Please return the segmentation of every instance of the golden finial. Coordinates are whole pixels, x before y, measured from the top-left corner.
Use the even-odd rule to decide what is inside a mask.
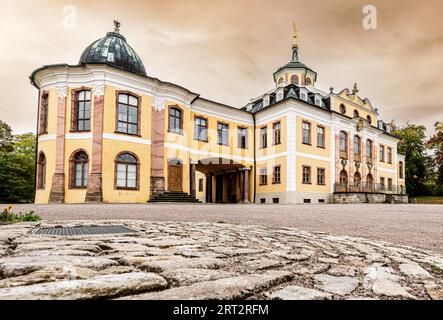
[[[295,21],[292,22],[293,26],[293,42],[292,47],[294,48],[298,48],[297,37],[297,32],[296,25]]]
[[[119,32],[119,31],[121,24],[118,20],[114,20],[114,32],[120,33]]]

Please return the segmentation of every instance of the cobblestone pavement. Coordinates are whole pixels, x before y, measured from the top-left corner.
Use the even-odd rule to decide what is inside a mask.
[[[301,230],[326,232],[337,235],[347,235],[391,242],[398,244],[412,246],[434,251],[443,254],[443,205],[401,205],[379,204],[319,205],[231,205],[149,204],[80,204],[78,205],[18,205],[15,211],[24,211],[34,210],[45,219],[53,220],[86,219],[132,219],[152,221],[223,222],[250,225],[260,225],[280,227],[294,227]]]
[[[81,299],[104,298],[131,299],[370,299],[443,299],[443,256],[420,249],[346,236],[335,236],[322,233],[311,233],[289,228],[240,225],[220,223],[154,222],[128,220],[80,221],[59,221],[6,225],[0,226],[0,299]],[[77,236],[44,236],[31,233],[37,226],[44,227],[90,225],[107,225],[124,225],[137,231],[136,233]]]

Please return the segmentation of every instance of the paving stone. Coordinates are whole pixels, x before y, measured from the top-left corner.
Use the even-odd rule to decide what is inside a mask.
[[[126,297],[122,299],[145,300],[213,300],[218,299],[223,300],[242,299],[279,284],[290,279],[291,277],[290,273],[278,271],[270,271],[263,274],[252,274],[241,276],[221,279],[213,281],[206,281],[193,284],[193,285],[169,289],[161,292],[149,293],[136,296]]]
[[[177,269],[172,269],[161,273],[160,275],[178,285],[183,286],[189,285],[196,282],[208,281],[223,278],[232,277],[236,275],[231,272],[220,270],[207,269],[189,268],[179,268]]]
[[[331,294],[312,289],[296,286],[289,286],[277,291],[270,295],[270,299],[289,300],[319,300],[330,299],[332,298]]]
[[[247,268],[249,270],[259,270],[271,268],[279,266],[282,264],[280,261],[273,259],[262,258],[260,259],[251,260],[243,262],[243,266]]]
[[[212,247],[208,249],[211,250],[211,251],[228,256],[233,256],[246,255],[257,254],[265,252],[265,250],[260,249],[240,248],[224,246],[222,247]]]
[[[402,273],[413,278],[426,279],[432,278],[432,275],[427,271],[421,267],[417,264],[405,263],[399,265],[399,268]]]
[[[314,276],[314,279],[319,282],[316,286],[324,291],[340,295],[345,295],[349,294],[356,289],[359,283],[357,279],[349,277],[337,277],[324,274]]]
[[[170,269],[185,268],[218,268],[226,264],[226,262],[220,259],[214,258],[185,258],[181,256],[154,256],[152,257],[126,257],[121,259],[120,262],[126,264],[130,265],[134,265],[143,270],[147,271],[156,272],[160,272],[165,271]]]
[[[27,257],[12,257],[0,258],[0,275],[7,277],[19,276],[41,269],[48,267],[62,267],[71,265],[96,269],[102,269],[116,264],[116,262],[106,258],[100,257],[69,256],[47,256],[43,258],[40,256],[31,256]]]
[[[101,298],[108,298],[126,294],[134,294],[145,291],[162,289],[167,286],[166,280],[159,276],[153,273],[146,273],[139,272],[135,273],[130,273],[115,275],[106,275],[84,280],[79,280],[63,281],[41,284],[30,285],[12,288],[6,288],[0,289],[0,300],[31,300],[35,299],[44,300],[82,299]]]
[[[337,265],[339,266],[335,266],[327,271],[328,274],[335,276],[342,276],[355,277],[357,269],[353,267],[341,265]]]
[[[417,298],[407,292],[405,287],[401,286],[399,283],[389,280],[383,279],[385,280],[376,280],[373,285],[372,287],[372,291],[376,294],[378,295],[382,295],[394,297],[398,297],[411,299],[415,299]]]

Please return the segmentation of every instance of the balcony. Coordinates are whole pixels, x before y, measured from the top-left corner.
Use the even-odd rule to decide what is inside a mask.
[[[406,188],[397,185],[387,186],[377,183],[364,183],[357,185],[352,184],[334,183],[334,193],[376,193],[389,194],[406,195]]]

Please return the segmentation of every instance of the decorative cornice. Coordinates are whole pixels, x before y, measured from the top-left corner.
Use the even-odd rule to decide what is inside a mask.
[[[94,87],[93,92],[94,96],[97,97],[103,96],[105,91],[105,85],[98,85]]]
[[[66,86],[57,86],[57,96],[60,98],[66,98],[68,94],[68,86],[64,85]]]
[[[153,96],[153,103],[152,108],[153,106],[154,111],[160,112],[164,110],[165,109],[166,99]]]

